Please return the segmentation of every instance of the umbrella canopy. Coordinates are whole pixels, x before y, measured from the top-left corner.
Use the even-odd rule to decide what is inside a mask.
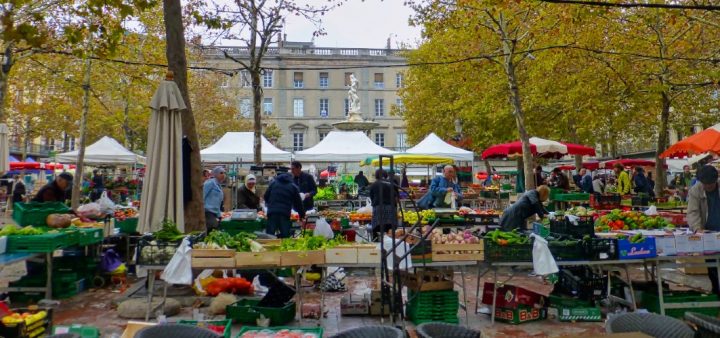
[[[701,132],[688,137],[676,143],[660,154],[660,158],[681,157],[709,152],[716,154],[720,154],[720,124],[715,125],[706,129]]]
[[[426,165],[449,164],[453,164],[454,161],[453,158],[427,155],[400,154],[393,156],[393,160],[394,164],[411,164]],[[379,166],[379,157],[370,157],[361,162],[360,165],[367,166]],[[389,158],[384,158],[383,165],[389,165]]]
[[[600,166],[600,163],[596,161],[591,161],[587,162],[583,162],[581,167],[592,171],[598,170]],[[573,165],[561,165],[557,167],[556,168],[563,170],[574,170],[577,168]]]
[[[205,149],[200,150],[201,157],[204,162],[215,162],[228,163],[237,161],[250,162],[254,161],[254,132],[228,132],[214,144]],[[268,141],[265,137],[261,135],[261,153],[263,162],[289,162],[291,158],[291,153],[282,150],[276,147]]]
[[[601,167],[608,169],[613,168],[615,164],[619,163],[625,167],[633,167],[637,166],[646,167],[655,167],[655,161],[650,160],[636,159],[620,159],[607,161],[601,163]]]
[[[145,157],[136,154],[125,148],[116,140],[108,136],[104,136],[99,140],[92,144],[86,147],[85,152],[84,163],[91,165],[133,165],[138,163],[145,164]],[[78,150],[62,153],[56,156],[56,161],[63,163],[76,163],[78,156]]]
[[[7,156],[8,162],[20,162],[18,161],[20,160],[15,157],[11,155]]]
[[[41,163],[33,162],[9,162],[9,169],[12,170],[24,170],[41,169]]]
[[[569,151],[568,147],[564,144],[556,141],[548,140],[536,137],[531,137],[529,141],[531,150],[533,156],[555,158],[561,157],[565,155],[575,155]],[[482,159],[495,158],[504,158],[522,154],[522,145],[521,140],[509,143],[492,146],[486,149],[482,154]]]
[[[473,161],[474,153],[470,151],[451,145],[444,141],[434,133],[431,133],[416,145],[405,152],[409,154],[430,155],[444,157],[448,157],[458,161]]]
[[[592,156],[596,156],[596,151],[594,148],[582,145],[562,142],[567,148],[568,153],[569,155]]]
[[[0,126],[0,172],[7,172],[9,169],[9,159],[8,161],[9,153],[8,128],[6,124],[3,123]]]
[[[168,79],[162,82],[153,97],[150,105],[153,110],[148,131],[148,139],[147,156],[148,162],[143,183],[138,231],[142,233],[159,230],[162,220],[169,219],[176,223],[180,231],[184,232],[183,184],[182,155],[182,127],[180,111],[186,109],[181,93],[176,83]]]

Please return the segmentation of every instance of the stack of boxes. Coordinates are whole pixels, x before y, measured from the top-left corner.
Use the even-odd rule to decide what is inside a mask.
[[[495,311],[494,315],[496,320],[512,324],[519,324],[527,322],[542,320],[547,319],[547,298],[542,295],[520,287],[507,284],[497,288],[495,300]],[[493,305],[493,284],[486,282],[483,288],[482,304]]]

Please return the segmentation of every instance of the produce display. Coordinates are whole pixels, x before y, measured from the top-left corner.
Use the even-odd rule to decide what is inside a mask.
[[[229,233],[223,231],[213,230],[205,237],[204,241],[193,245],[193,248],[198,249],[232,249],[241,252],[260,252],[266,250],[257,242],[253,240],[257,238],[256,235],[244,232],[240,232],[234,235],[230,235]]]
[[[57,230],[48,231],[38,228],[31,226],[26,226],[21,228],[15,225],[11,224],[6,224],[0,231],[0,236],[25,236],[40,235],[48,233],[57,233]]]
[[[283,329],[278,331],[270,329],[265,329],[261,330],[250,330],[243,333],[238,338],[321,338],[318,334],[314,333],[310,333],[303,331],[299,330]]]
[[[349,220],[352,222],[362,222],[371,221],[372,219],[372,213],[367,213],[351,212],[349,215]]]
[[[501,246],[505,246],[517,244],[525,244],[529,242],[529,237],[523,235],[516,229],[512,230],[514,231],[507,232],[497,229],[487,233],[485,238]]]
[[[621,235],[617,236],[617,239],[628,239],[630,243],[642,243],[645,241],[645,237],[641,234],[643,233],[638,233],[628,238],[626,235]]]
[[[250,295],[254,294],[254,289],[251,282],[241,277],[229,277],[225,278],[215,279],[203,288],[209,296],[216,296],[221,293],[229,293],[239,295]]]
[[[335,200],[337,196],[336,195],[334,187],[327,186],[329,187],[322,188],[318,188],[317,190],[317,194],[313,197],[315,201],[324,200]]]
[[[583,206],[577,206],[565,211],[557,211],[555,212],[555,216],[559,216],[570,215],[580,217],[591,217],[596,215],[596,211],[594,209],[582,207]]]
[[[145,264],[166,264],[172,257],[175,253],[177,249],[176,245],[158,243],[157,241],[149,241],[140,251],[140,260]]]
[[[2,318],[2,323],[6,326],[13,326],[24,322],[26,326],[30,326],[46,318],[47,316],[47,312],[43,310],[36,313],[32,314],[28,312],[20,313],[14,313],[7,315]]]
[[[121,209],[116,209],[113,214],[114,218],[119,221],[123,221],[129,218],[137,217],[137,210],[134,208],[125,208]]]
[[[154,237],[156,240],[163,241],[173,242],[181,240],[186,236],[177,229],[177,224],[171,221],[166,219],[162,223],[161,229],[154,233]]]
[[[283,239],[279,248],[280,251],[307,251],[318,250],[335,247],[342,244],[346,244],[347,242],[341,235],[332,240],[328,240],[322,236],[306,236],[308,235],[295,238],[289,238]]]
[[[614,209],[609,214],[599,217],[596,222],[595,227],[595,232],[605,232],[621,230],[654,229],[674,228],[675,226],[662,217],[656,216],[648,216],[643,213],[635,211],[622,211],[618,209]]]
[[[428,224],[430,219],[436,219],[436,212],[432,209],[426,209],[428,210],[423,210],[419,212],[411,211],[405,211],[403,214],[403,222],[412,225],[417,224],[418,220],[420,220],[421,224]]]
[[[328,210],[323,210],[318,212],[318,215],[327,219],[327,220],[347,217],[348,214],[346,212],[340,211],[331,210],[327,209]]]
[[[440,229],[434,229],[430,237],[432,244],[476,244],[480,243],[480,239],[469,230],[466,230],[462,232],[455,233],[443,234],[443,231]]]

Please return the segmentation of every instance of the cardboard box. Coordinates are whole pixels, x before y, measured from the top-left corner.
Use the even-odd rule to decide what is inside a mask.
[[[517,308],[506,308],[496,307],[495,312],[495,320],[511,324],[519,324],[527,322],[542,320],[547,319],[547,308],[537,308],[524,306],[520,306]]]
[[[325,249],[325,264],[354,264],[358,263],[358,250],[356,247],[348,246],[338,246],[338,247],[327,249]]]
[[[703,244],[703,252],[706,254],[712,254],[720,252],[720,232],[708,232],[702,234]]]
[[[675,237],[677,253],[679,255],[688,255],[692,256],[699,255],[703,255],[704,251],[704,245],[703,240],[701,235],[693,234],[676,234]]]
[[[700,266],[694,267],[681,266],[680,269],[682,272],[688,275],[707,275],[708,273],[707,267]],[[678,263],[704,263],[706,259],[699,257],[697,258],[690,258],[676,261]]]
[[[595,322],[598,322],[602,321],[602,313],[600,307],[567,307],[559,306],[557,308],[558,316],[558,320],[563,321]]]
[[[651,237],[646,237],[642,243],[630,243],[629,239],[618,239],[618,256],[620,260],[633,259],[651,258],[657,256],[656,246],[655,242],[655,238]]]
[[[350,294],[342,297],[340,305],[341,315],[369,315],[370,311],[370,302],[367,294],[363,296],[359,296]]]
[[[281,252],[281,260],[280,265],[285,267],[294,266],[306,266],[320,264],[325,264],[325,254],[324,250],[312,250],[310,251],[295,251]]]
[[[531,307],[536,305],[545,306],[548,302],[546,297],[542,295],[523,288],[512,285],[505,285],[499,288],[498,286],[496,297],[496,308],[515,309],[523,305],[527,307]],[[493,284],[489,282],[485,282],[483,290],[482,304],[492,305]]]
[[[381,256],[380,251],[378,245],[361,245],[357,247],[357,262],[360,264],[381,264]]]
[[[432,244],[432,261],[436,262],[445,261],[484,261],[484,246],[482,240],[477,244]]]
[[[661,237],[655,237],[657,256],[673,256],[677,255],[677,250],[674,236],[665,236]]]

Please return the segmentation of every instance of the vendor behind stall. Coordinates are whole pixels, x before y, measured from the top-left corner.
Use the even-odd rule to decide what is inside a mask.
[[[448,194],[453,194],[458,205],[460,200],[462,199],[462,194],[460,186],[456,182],[456,174],[453,166],[448,165],[444,167],[443,176],[440,176],[433,179],[430,186],[429,191],[434,196],[433,206],[437,208],[445,208],[450,207],[450,204],[446,202]]]
[[[705,165],[698,170],[697,177],[701,184],[697,184],[691,187],[688,193],[687,202],[688,200],[687,217],[688,225],[695,231],[709,230],[714,231],[720,231],[720,192],[718,178],[718,172],[716,168],[710,165]],[[708,267],[708,275],[711,282],[713,294],[720,294],[717,272],[717,268],[713,267]]]
[[[245,177],[245,184],[238,189],[237,194],[237,209],[247,209],[260,210],[260,197],[256,193],[256,177],[252,174],[250,174]]]
[[[525,193],[513,204],[504,210],[503,214],[500,220],[500,226],[505,231],[510,231],[517,228],[517,229],[524,230],[526,220],[534,214],[541,218],[547,213],[542,203],[548,200],[550,191],[549,187],[545,185],[542,185]]]
[[[290,222],[291,210],[294,208],[302,219],[305,215],[305,211],[298,187],[293,182],[293,177],[288,174],[281,174],[270,184],[264,195],[264,199],[267,207],[267,224],[266,233],[274,235],[279,231],[278,238],[286,238],[290,237],[291,220]]]
[[[44,186],[40,189],[32,200],[34,202],[65,202],[68,196],[67,189],[69,188],[73,178],[72,174],[64,172],[58,175],[55,179]]]

